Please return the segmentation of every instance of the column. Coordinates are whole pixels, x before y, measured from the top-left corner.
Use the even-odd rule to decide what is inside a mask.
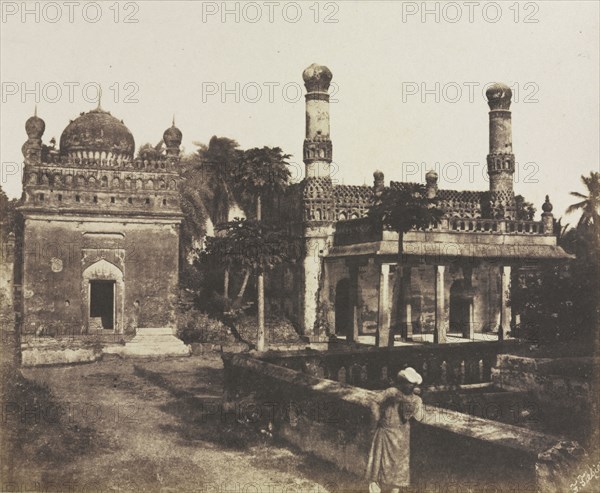
[[[503,340],[508,338],[508,335],[511,329],[510,325],[512,316],[511,309],[509,305],[510,300],[511,278],[511,266],[501,266],[501,296],[500,319],[500,329],[498,333],[499,340]]]
[[[401,297],[402,295],[400,310],[401,310],[400,317],[400,324],[402,333],[402,337],[406,340],[412,338],[413,331],[412,327],[411,286],[411,266],[398,266],[398,275],[401,276]]]
[[[389,282],[390,264],[381,264],[380,269],[378,297],[378,316],[376,340],[376,345],[379,347],[387,347],[389,343],[391,312],[389,293]]]
[[[447,343],[446,334],[445,305],[445,293],[444,280],[445,266],[441,265],[435,265],[435,320],[434,343]]]
[[[352,332],[348,334],[348,341],[357,341],[358,339],[359,331],[361,323],[360,302],[361,294],[360,294],[359,271],[359,263],[353,263],[349,265],[350,277],[350,294],[352,306]]]
[[[469,303],[468,310],[468,320],[466,326],[463,327],[463,332],[462,336],[467,339],[474,340],[475,327],[474,326],[474,306],[475,298],[473,292],[472,279],[473,267],[469,265],[463,265],[462,269],[463,271],[463,277],[465,281],[465,287],[467,291],[465,294],[468,295]]]

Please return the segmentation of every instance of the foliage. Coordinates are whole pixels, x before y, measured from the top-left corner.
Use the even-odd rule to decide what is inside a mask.
[[[577,335],[576,327],[574,323],[573,294],[576,287],[576,280],[573,276],[569,266],[554,266],[520,272],[513,281],[511,296],[511,305],[513,312],[521,314],[521,320],[519,326],[514,328],[513,335],[536,342],[572,341]]]
[[[563,227],[561,220],[555,221],[554,230],[558,244],[569,253],[576,253],[576,258],[561,266],[545,266],[537,272],[529,272],[520,276],[513,288],[512,299],[513,309],[522,314],[521,326],[517,328],[517,335],[544,342],[567,341],[577,340],[592,343],[598,336],[600,276],[600,262],[598,256],[600,245],[600,216],[599,212],[600,198],[600,173],[591,172],[589,177],[582,175],[582,181],[588,189],[588,195],[573,191],[572,195],[583,200],[568,207],[567,212],[583,211],[576,228]]]
[[[527,202],[522,195],[518,195],[514,197],[516,210],[516,220],[525,220],[530,221],[534,220],[536,209],[531,202]]]
[[[572,196],[582,199],[581,201],[571,205],[567,208],[567,213],[572,213],[578,211],[582,211],[582,215],[578,224],[578,228],[584,227],[597,229],[600,228],[600,172],[590,172],[590,176],[581,176],[581,180],[587,189],[589,195],[585,195],[579,192],[571,192]]]
[[[290,321],[282,317],[271,316],[267,318],[265,334],[267,342],[271,344],[281,344],[300,343],[301,339]],[[246,315],[239,318],[236,322],[236,327],[240,337],[244,341],[254,346],[257,341],[257,322],[256,317]]]
[[[177,336],[187,344],[194,343],[229,343],[236,342],[236,338],[233,334],[231,329],[221,321],[195,309],[192,309],[178,314],[178,323]]]
[[[201,143],[195,142],[198,148],[194,154],[184,157],[181,162],[183,170],[184,186],[194,190],[204,205],[205,209],[214,225],[228,220],[228,214],[231,207],[236,201],[233,191],[235,173],[239,166],[239,162],[242,152],[239,148],[239,144],[235,140],[224,137],[213,136],[210,140],[208,146]]]
[[[1,238],[3,243],[7,240],[10,233],[17,235],[19,231],[20,221],[19,222],[20,214],[17,210],[19,203],[19,199],[9,199],[0,185],[0,211],[1,215],[0,219],[1,225]]]
[[[272,224],[236,218],[235,220],[218,226],[216,230],[225,233],[221,236],[207,238],[205,248],[200,254],[201,262],[210,263],[214,261],[223,265],[232,266],[239,269],[249,269],[255,272],[262,272],[270,270],[286,261],[293,261],[297,258],[299,251],[299,242],[284,230]]]
[[[438,224],[443,215],[443,211],[436,206],[436,199],[427,199],[425,186],[421,184],[405,184],[402,189],[388,188],[384,190],[378,202],[369,209],[368,216],[385,227],[392,229],[400,234],[400,249],[402,241],[403,234],[413,229],[425,229]]]
[[[288,185],[291,176],[287,161],[291,156],[285,153],[278,147],[270,148],[265,146],[261,148],[254,148],[244,151],[241,155],[239,164],[234,173],[234,188],[246,210],[252,210],[258,197],[267,198],[284,191]]]
[[[144,160],[159,160],[163,156],[164,152],[164,142],[161,140],[159,143],[153,146],[152,144],[148,143],[144,144],[139,147],[137,158]]]

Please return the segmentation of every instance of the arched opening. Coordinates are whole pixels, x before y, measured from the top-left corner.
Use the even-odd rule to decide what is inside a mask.
[[[335,335],[348,336],[353,332],[353,310],[350,287],[351,287],[350,279],[346,278],[339,281],[336,286],[335,299]]]
[[[83,310],[88,332],[103,330],[108,330],[116,332],[122,332],[122,324],[124,285],[123,273],[118,267],[102,258],[86,268],[83,273],[83,292],[85,293]]]
[[[473,301],[473,297],[464,280],[460,279],[454,281],[450,289],[449,327],[451,332],[458,332],[464,334],[470,334],[470,318],[471,308]]]

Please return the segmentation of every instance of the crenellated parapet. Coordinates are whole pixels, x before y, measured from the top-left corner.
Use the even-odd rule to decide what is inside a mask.
[[[42,166],[47,167],[54,166],[86,169],[90,168],[122,170],[152,170],[168,172],[178,172],[179,168],[179,158],[174,158],[170,156],[161,156],[157,159],[139,159],[141,158],[121,160],[113,159],[112,160],[92,157],[72,158],[55,153],[49,152],[48,147],[42,145],[39,159],[33,159],[29,156],[25,156],[25,164],[32,166]]]
[[[179,191],[181,178],[179,172],[181,133],[174,125],[164,133],[163,139],[167,147],[166,153],[162,154],[158,152],[151,159],[133,158],[134,140],[126,126],[120,121],[98,108],[81,116],[69,124],[61,136],[61,148],[57,150],[55,139],[51,140],[50,145],[44,145],[41,138],[45,127],[44,121],[35,115],[26,122],[28,141],[23,145],[24,163],[23,181],[24,201],[21,211],[40,212],[61,212],[85,211],[89,213],[115,214],[144,213],[150,211],[171,216],[181,214]]]

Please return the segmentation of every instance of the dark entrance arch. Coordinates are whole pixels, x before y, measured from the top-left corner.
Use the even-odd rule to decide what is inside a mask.
[[[472,300],[471,290],[467,287],[464,280],[455,280],[451,286],[450,293],[449,327],[451,332],[458,332],[469,335],[470,331],[470,315]]]
[[[350,279],[346,278],[339,281],[336,286],[335,299],[335,334],[338,335],[348,336],[352,333],[353,327],[353,308],[351,300]]]

